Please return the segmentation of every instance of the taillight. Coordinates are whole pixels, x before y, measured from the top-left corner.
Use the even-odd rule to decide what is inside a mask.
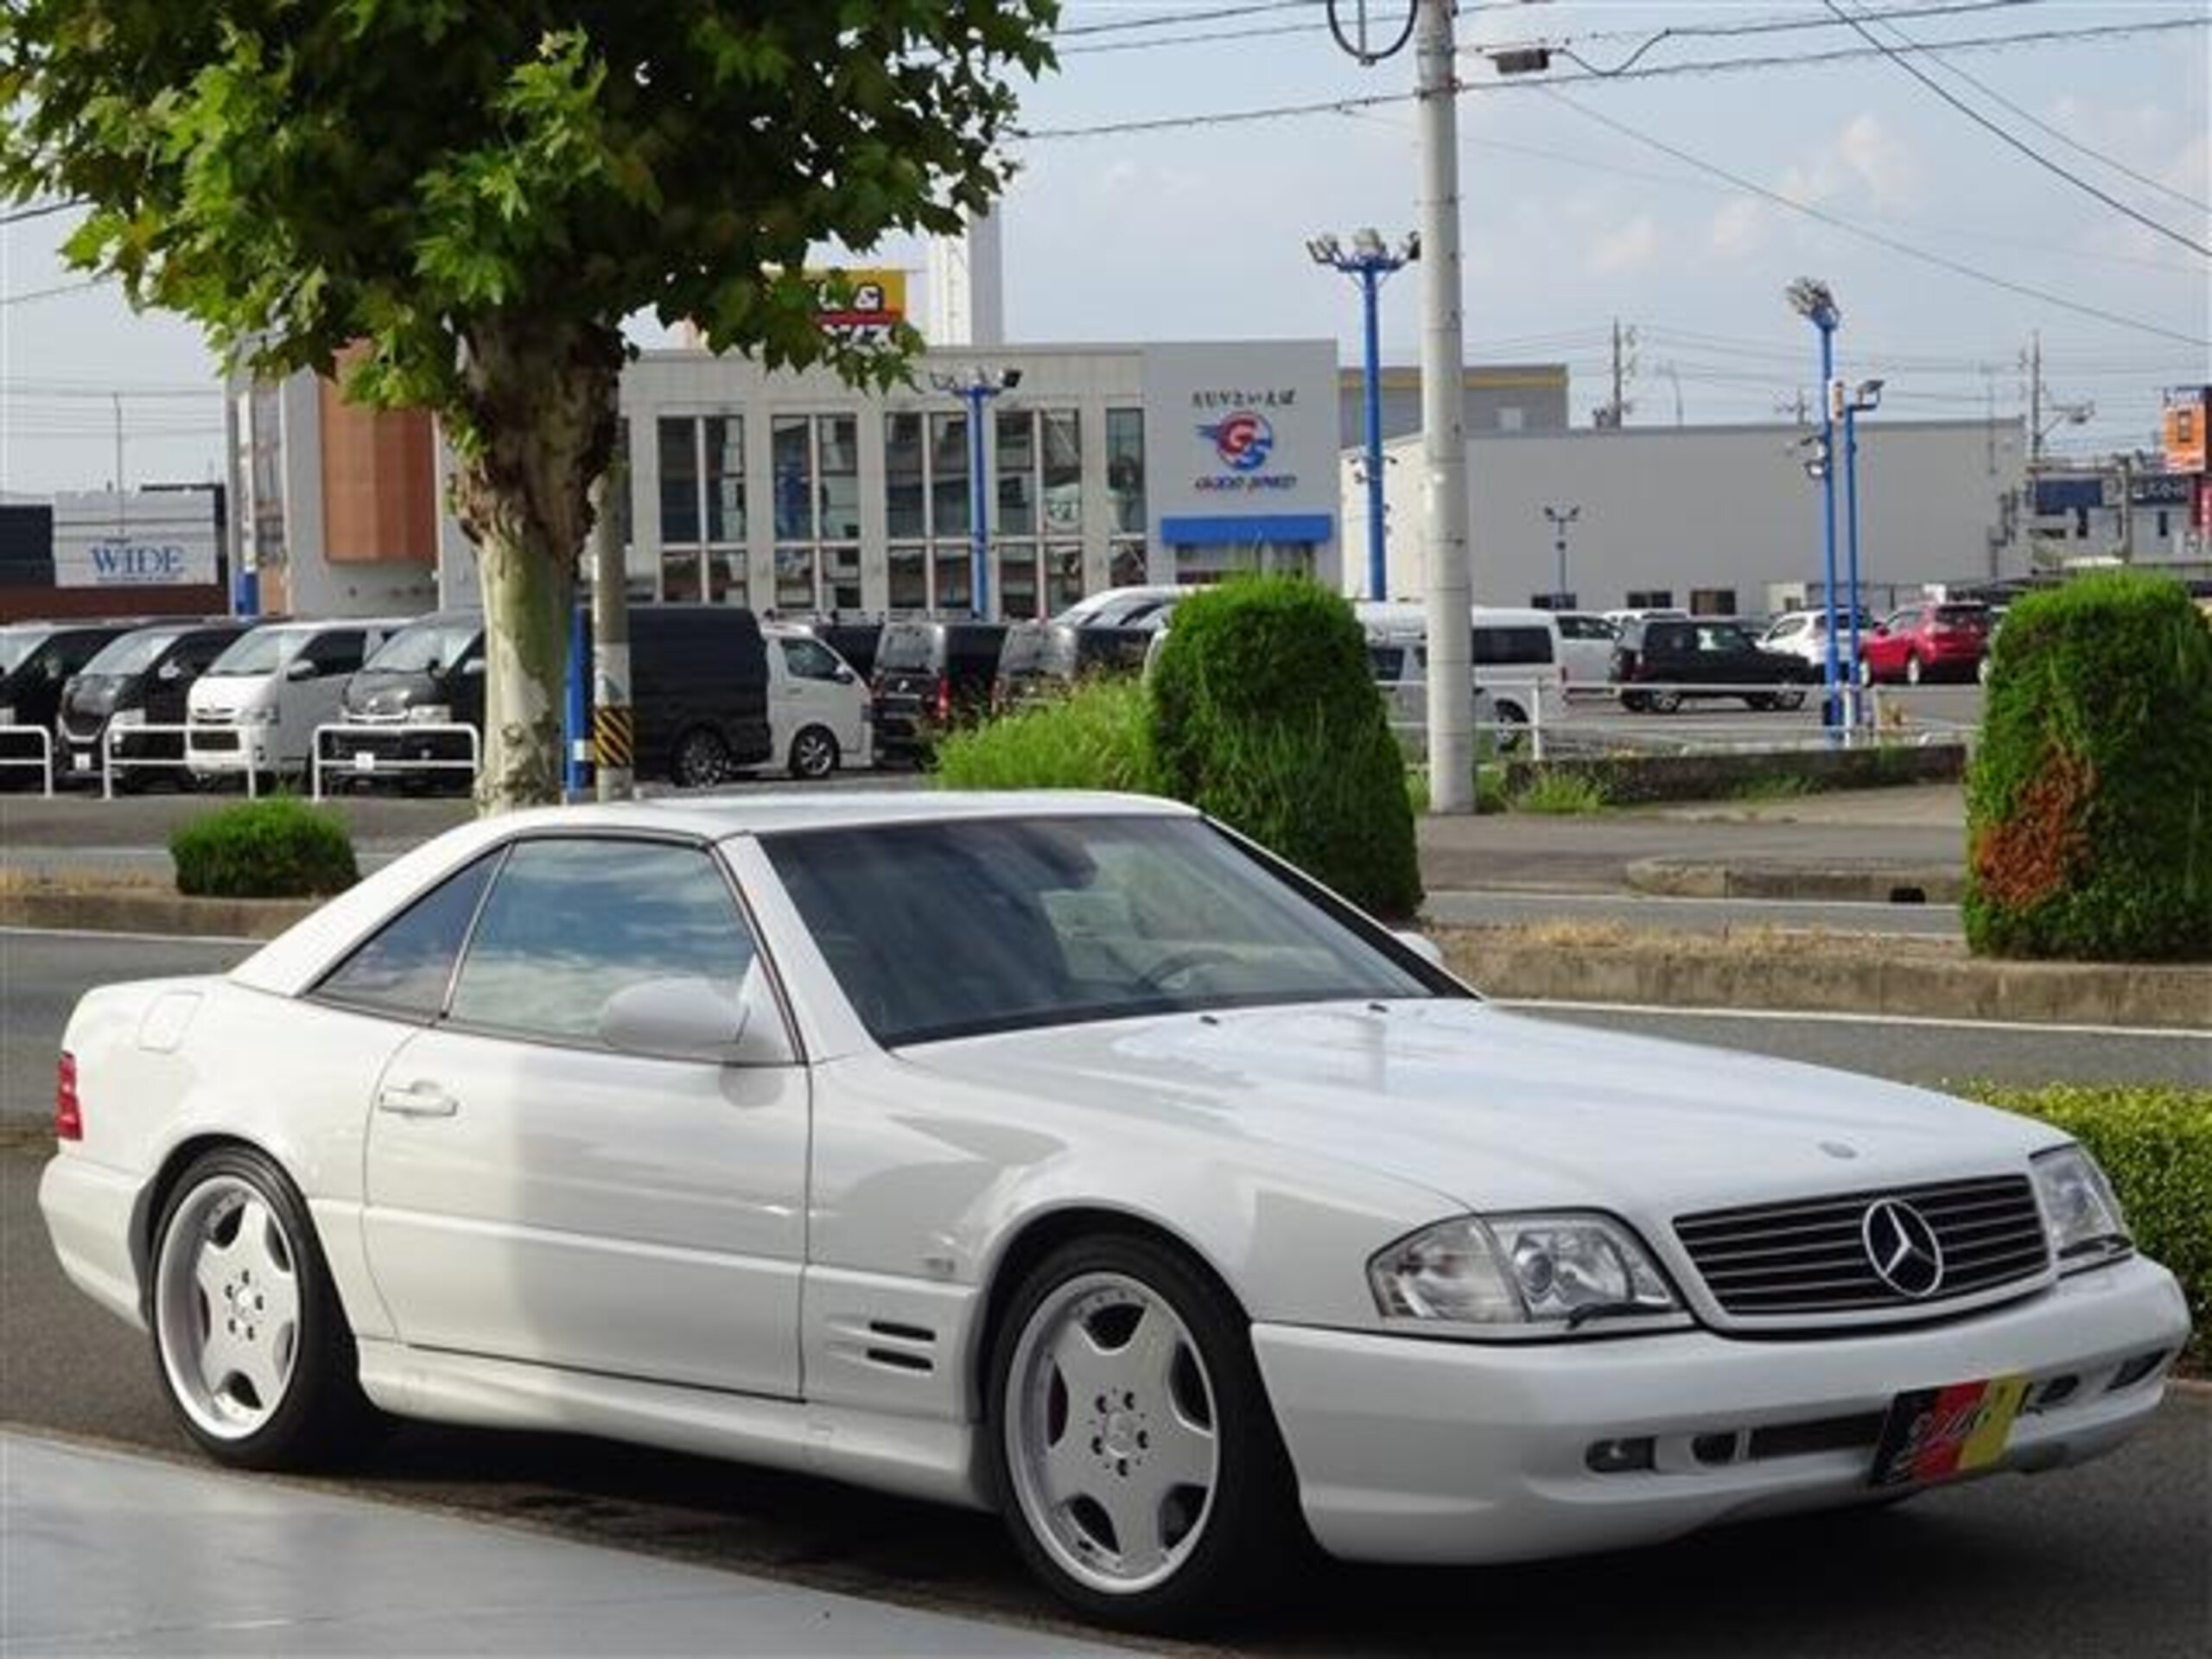
[[[64,1141],[78,1141],[83,1139],[82,1114],[78,1093],[76,1064],[73,1055],[64,1051],[58,1060],[54,1125],[56,1139]]]
[[[952,686],[949,676],[941,674],[937,677],[934,701],[936,717],[942,721],[950,721],[953,708]]]

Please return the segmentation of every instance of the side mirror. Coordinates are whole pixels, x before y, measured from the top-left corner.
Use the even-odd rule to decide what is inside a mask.
[[[162,683],[174,682],[180,677],[182,672],[181,665],[172,658],[161,663],[156,671],[156,678]]]
[[[485,671],[485,660],[481,656],[467,658],[461,665],[459,671],[465,677],[481,677]]]
[[[1443,951],[1434,941],[1419,931],[1404,930],[1395,931],[1393,936],[1397,943],[1431,965],[1440,968],[1446,966]]]
[[[833,677],[838,684],[850,684],[855,683],[857,677],[849,665],[840,664],[834,672]]]
[[[617,1052],[663,1058],[695,1060],[723,1065],[777,1065],[791,1058],[778,1020],[756,1017],[747,995],[735,995],[701,977],[679,977],[640,982],[613,994],[601,1004],[596,1025],[601,1040]],[[757,967],[747,981],[748,992],[760,976]]]
[[[317,664],[302,656],[293,658],[287,665],[285,671],[286,680],[292,682],[302,682],[318,677],[319,671]]]

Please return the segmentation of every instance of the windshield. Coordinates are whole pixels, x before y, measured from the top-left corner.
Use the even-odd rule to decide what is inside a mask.
[[[209,677],[264,676],[277,671],[296,655],[308,636],[304,631],[264,628],[246,632],[220,654],[206,671]]]
[[[387,639],[365,664],[363,672],[416,673],[453,666],[473,648],[483,629],[474,618],[422,623],[404,629]]]
[[[10,673],[30,655],[54,631],[44,627],[0,629],[0,677]]]
[[[1396,999],[1467,995],[1317,892],[1311,894],[1201,820],[1140,816],[957,821],[788,833],[762,838],[778,874],[853,1007],[878,1042],[888,1046],[1006,1030],[1175,1012],[1347,999]]]
[[[143,630],[119,636],[100,650],[80,671],[86,678],[135,676],[149,670],[182,634],[180,630]]]

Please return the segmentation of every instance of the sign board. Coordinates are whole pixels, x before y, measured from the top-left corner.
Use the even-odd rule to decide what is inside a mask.
[[[54,581],[58,587],[111,588],[212,584],[218,581],[219,529],[214,491],[194,490],[61,493],[54,498]]]
[[[2193,499],[2195,480],[2189,476],[2174,473],[2153,474],[2135,474],[2129,485],[2129,499],[2135,505],[2164,506],[2189,505]]]
[[[1148,508],[1163,537],[1173,539],[1328,541],[1338,501],[1338,404],[1333,346],[1325,341],[1153,346],[1144,355],[1145,480]],[[1315,515],[1327,515],[1327,525],[1315,534]]]
[[[2166,468],[2171,473],[2191,474],[2205,473],[2208,459],[2208,420],[2212,418],[2212,387],[2193,386],[2170,390],[2166,395],[2162,431]]]
[[[891,268],[841,269],[834,270],[810,270],[805,274],[817,287],[817,319],[822,327],[863,344],[887,344],[893,331],[906,317],[906,271]]]

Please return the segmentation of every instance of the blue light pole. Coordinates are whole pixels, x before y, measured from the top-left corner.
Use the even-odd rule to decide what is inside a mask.
[[[988,519],[984,416],[990,401],[1003,391],[1014,390],[1022,379],[1020,369],[990,371],[978,365],[961,375],[937,372],[931,377],[934,388],[961,398],[967,410],[970,503],[971,608],[977,620],[988,620],[989,611],[988,558]]]
[[[1878,410],[1885,382],[1878,378],[1861,382],[1844,406],[1847,521],[1849,664],[1855,725],[1859,722],[1859,709],[1857,691],[1860,671],[1860,590],[1859,569],[1859,531],[1856,426],[1858,415]]]
[[[1405,238],[1395,252],[1387,248],[1379,232],[1370,227],[1354,232],[1349,251],[1332,233],[1308,240],[1307,251],[1315,263],[1357,278],[1362,292],[1363,324],[1364,437],[1368,522],[1368,596],[1379,601],[1388,597],[1380,396],[1379,289],[1385,277],[1420,257],[1420,238],[1416,232]]]
[[[1840,723],[1838,627],[1836,587],[1835,426],[1840,400],[1834,389],[1834,335],[1840,321],[1840,312],[1826,283],[1802,276],[1789,283],[1786,292],[1791,306],[1815,326],[1820,336],[1821,380],[1823,418],[1820,473],[1823,499],[1825,653],[1823,725],[1833,728]]]

